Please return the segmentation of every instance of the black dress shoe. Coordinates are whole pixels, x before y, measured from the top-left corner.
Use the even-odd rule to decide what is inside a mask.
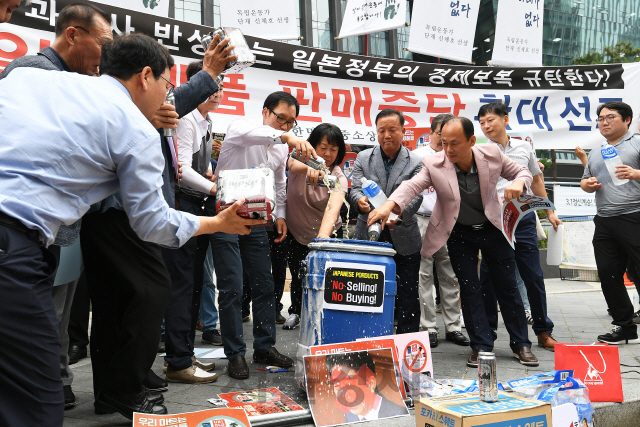
[[[438,339],[438,334],[435,332],[430,332],[428,333],[429,337],[430,348],[435,348],[437,347],[439,342]]]
[[[271,347],[268,352],[262,352],[254,351],[253,358],[254,362],[264,364],[277,366],[285,368],[293,367],[294,361],[290,358],[281,354],[278,351],[275,347]]]
[[[77,405],[77,402],[76,397],[72,390],[71,385],[64,385],[63,388],[65,403],[65,410],[72,407]]]
[[[455,344],[462,346],[469,346],[470,342],[468,338],[459,331],[453,331],[451,332],[447,332],[445,335],[445,339],[454,343]]]
[[[228,375],[233,378],[242,380],[249,378],[249,369],[244,356],[242,355],[238,355],[229,360],[228,369]]]
[[[94,404],[94,411],[96,415],[111,414],[117,412],[116,409],[110,406],[104,405],[96,400]],[[147,399],[155,405],[160,405],[164,403],[164,398],[163,394],[159,392],[146,390]]]
[[[80,348],[79,346],[75,345],[70,345],[68,352],[69,360],[69,365],[72,365],[76,363],[80,360],[87,357],[87,351],[86,347]]]
[[[138,393],[117,395],[104,390],[98,394],[95,403],[96,413],[99,409],[105,413],[110,413],[117,412],[131,420],[134,412],[156,415],[163,415],[168,413],[166,407],[153,401],[149,400],[145,391]]]
[[[154,373],[153,371],[149,370],[143,383],[143,384],[148,391],[164,392],[168,390],[168,384],[165,380]]]

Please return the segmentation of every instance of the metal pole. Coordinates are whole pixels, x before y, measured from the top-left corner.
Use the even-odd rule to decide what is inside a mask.
[[[554,181],[557,181],[557,169],[556,154],[554,149],[551,150],[552,171],[552,176]]]

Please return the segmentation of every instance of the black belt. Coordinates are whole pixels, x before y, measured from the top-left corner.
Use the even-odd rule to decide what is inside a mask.
[[[28,228],[22,223],[18,220],[0,211],[0,224],[20,232],[24,234],[32,240],[38,243],[39,245],[42,244],[40,237],[40,233],[36,230]]]
[[[493,225],[490,221],[486,221],[486,222],[480,224],[466,225],[458,223],[457,222],[456,227],[458,227],[469,230],[477,231],[485,229],[491,227],[493,227]]]
[[[200,197],[187,194],[183,192],[176,192],[176,196],[178,199],[182,199],[192,203],[201,205],[204,203],[205,197]]]

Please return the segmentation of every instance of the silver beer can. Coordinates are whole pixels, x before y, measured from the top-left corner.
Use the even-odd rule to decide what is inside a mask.
[[[165,101],[165,103],[171,105],[175,107],[175,98],[173,89],[170,89],[167,93]],[[177,134],[176,133],[176,129],[170,128],[163,128],[163,135],[166,137],[172,137]]]
[[[481,400],[487,402],[496,402],[498,398],[497,363],[495,354],[491,352],[484,352],[480,351],[478,355],[478,373],[479,377],[478,384],[479,392]]]

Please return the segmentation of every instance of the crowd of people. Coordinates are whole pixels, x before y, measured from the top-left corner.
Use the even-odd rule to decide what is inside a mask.
[[[374,120],[379,144],[358,153],[349,184],[340,166],[348,149],[340,129],[329,122],[318,125],[305,140],[292,132],[301,109],[297,99],[287,92],[273,92],[264,100],[261,126],[247,120],[232,121],[221,145],[212,131],[215,110],[223,98],[223,84],[216,80],[231,60],[229,40],[214,40],[202,59],[187,67],[188,81],[176,88],[169,80],[173,59],[165,48],[147,35],[135,34],[113,38],[108,15],[91,4],[71,4],[57,17],[55,41],[36,55],[14,59],[0,75],[0,111],[5,141],[0,148],[0,298],[4,301],[0,316],[0,425],[62,425],[65,407],[74,406],[72,363],[91,353],[96,414],[119,413],[131,419],[134,412],[166,414],[163,393],[171,382],[195,384],[217,381],[216,365],[199,360],[194,355],[197,323],[202,321],[202,341],[223,346],[230,377],[241,380],[249,377],[242,323],[253,320],[253,362],[287,368],[295,362],[276,348],[276,324],[292,330],[300,323],[305,258],[313,238],[344,237],[342,208],[344,196],[357,218],[353,238],[367,240],[367,227],[378,221],[385,225],[378,239],[394,246],[398,287],[395,308],[396,334],[427,331],[432,348],[438,346],[437,310],[443,313],[446,340],[472,349],[467,364],[476,367],[479,351],[492,351],[497,334],[499,304],[515,358],[528,367],[539,365],[528,337],[528,316],[539,347],[553,351],[556,342],[548,312],[536,231],[536,215],[526,215],[517,228],[515,251],[502,235],[501,202],[526,194],[547,197],[539,164],[530,143],[508,136],[508,107],[500,101],[484,105],[478,113],[479,127],[490,142],[477,146],[473,121],[443,113],[432,120],[429,145],[412,152],[402,145],[405,130],[403,113],[392,109],[381,110]],[[631,182],[614,187],[599,150],[590,152],[581,185],[586,192],[596,192],[597,212],[594,246],[605,298],[613,318],[613,330],[597,339],[612,344],[640,342],[622,277],[628,266],[640,267],[640,254],[633,230],[640,232],[640,140],[629,128],[633,111],[623,102],[609,102],[597,107],[601,134],[617,149],[625,166],[617,167],[617,177]],[[219,171],[267,167],[275,173],[276,207],[271,228],[262,220],[241,218],[237,213],[244,199],[219,212],[215,209]],[[361,178],[376,181],[389,200],[374,210],[362,190]],[[165,343],[165,379],[151,370],[162,335]],[[285,319],[281,302],[287,265],[291,273],[291,305]],[[0,0],[0,22],[7,22],[20,1]],[[59,273],[78,260],[81,249],[84,274],[69,278]],[[341,184],[335,192],[319,185],[328,173]],[[322,172],[305,164],[310,158],[323,158],[326,168]],[[556,229],[562,222],[553,211],[546,211],[550,223]],[[168,91],[173,91],[175,106],[164,102]],[[92,312],[91,334],[87,335],[89,304]],[[393,211],[399,220],[387,221]]]

